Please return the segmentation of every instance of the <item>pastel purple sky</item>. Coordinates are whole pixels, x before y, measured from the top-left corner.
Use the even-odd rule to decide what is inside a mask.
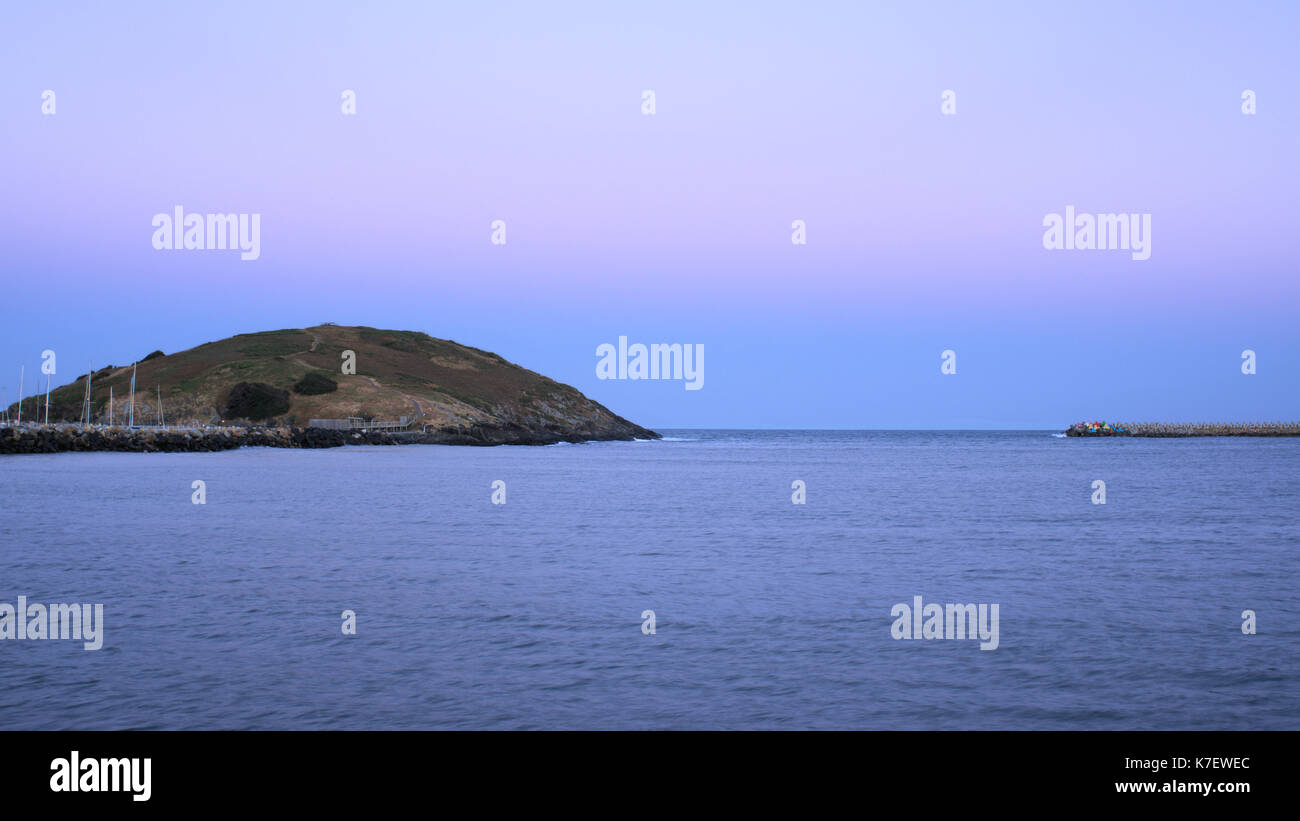
[[[488,349],[575,386],[636,422],[659,427],[1060,427],[1079,418],[1258,419],[1300,418],[1299,227],[1300,223],[1300,6],[1293,3],[840,3],[780,3],[261,4],[6,7],[0,18],[0,248],[0,381],[14,400],[20,363],[32,374],[45,347],[60,353],[58,385],[86,369],[243,332],[333,322],[420,330]],[[706,389],[688,392],[678,383],[597,381],[594,348],[617,338],[706,345]],[[189,211],[261,213],[261,259],[242,263],[237,253],[154,251],[150,218],[180,204]],[[1122,252],[1044,251],[1042,216],[1065,209],[1152,214],[1153,256],[1139,263]],[[958,375],[939,376],[941,350],[958,351]],[[1258,352],[1259,373],[1240,374],[1241,349]],[[791,220],[807,221],[808,245],[790,244]],[[340,114],[341,90],[356,90],[358,115]],[[489,224],[506,220],[508,245],[491,245]],[[957,116],[940,114],[942,90],[957,92]],[[42,90],[57,92],[57,114],[41,115]],[[656,91],[657,114],[641,114],[641,90]],[[1256,92],[1258,113],[1241,114],[1242,90]]]

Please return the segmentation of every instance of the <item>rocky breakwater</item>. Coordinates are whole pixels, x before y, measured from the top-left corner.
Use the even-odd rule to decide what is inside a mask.
[[[391,432],[368,430],[339,430],[305,427],[140,428],[66,425],[0,426],[0,454],[43,453],[82,451],[155,452],[213,452],[245,447],[302,448],[326,448],[347,445],[381,445],[426,444],[484,446],[503,445],[539,445],[600,440],[658,439],[659,434],[629,423],[617,427],[577,432],[557,426],[545,427],[506,423],[498,425],[474,425],[407,432]]]
[[[1243,437],[1300,437],[1300,422],[1233,422],[1223,423],[1209,422],[1187,423],[1129,423],[1083,422],[1073,425],[1064,433],[1072,437],[1127,436],[1150,438],[1214,437],[1230,436]]]
[[[0,427],[0,454],[43,453],[78,451],[163,452],[212,452],[244,447],[310,448],[336,447],[351,443],[345,432],[297,427],[250,427],[139,429],[99,426],[52,425],[48,426]]]

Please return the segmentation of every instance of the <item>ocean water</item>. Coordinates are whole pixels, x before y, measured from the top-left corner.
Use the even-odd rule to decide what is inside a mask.
[[[0,601],[104,603],[104,648],[88,652],[76,641],[0,640],[0,729],[424,729],[428,728],[685,729],[1299,729],[1300,718],[1300,439],[1070,440],[1039,432],[796,432],[670,431],[668,441],[496,448],[358,447],[310,451],[250,449],[214,454],[70,454],[0,457]],[[890,609],[919,595],[927,603],[998,603],[999,647],[986,651],[972,640],[895,640]],[[1242,634],[1242,610],[1257,612],[1257,635]],[[357,634],[342,635],[341,612],[356,611]],[[191,504],[192,481],[206,482],[206,505]],[[807,504],[791,504],[793,480],[806,482]],[[506,482],[506,505],[491,504],[493,481]],[[1106,504],[1091,503],[1095,479],[1106,482]],[[655,634],[641,630],[646,609],[655,611]]]

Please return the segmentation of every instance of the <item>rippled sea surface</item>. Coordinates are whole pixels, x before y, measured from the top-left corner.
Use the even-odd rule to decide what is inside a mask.
[[[103,602],[104,648],[90,653],[75,641],[0,640],[0,729],[732,728],[1298,729],[1300,721],[1300,439],[1064,440],[1042,432],[789,432],[671,431],[670,441],[498,448],[360,447],[305,451],[249,449],[216,454],[66,454],[0,457],[0,602]],[[894,640],[890,609],[919,595],[928,603],[998,603],[1000,647],[981,652],[977,641]],[[341,612],[357,613],[357,636],[341,635]],[[1258,634],[1242,634],[1242,610],[1257,613]],[[793,480],[807,483],[807,504],[791,504]],[[191,504],[192,481],[206,482],[206,505]],[[506,505],[491,504],[492,482],[506,481]],[[1096,478],[1106,482],[1106,505],[1091,503]],[[655,634],[641,630],[646,609],[655,613]]]

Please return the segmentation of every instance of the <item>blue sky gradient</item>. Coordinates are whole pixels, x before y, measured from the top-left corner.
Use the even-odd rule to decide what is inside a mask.
[[[6,7],[0,14],[0,248],[0,382],[13,402],[21,363],[33,374],[46,347],[59,353],[59,384],[86,370],[239,333],[328,322],[419,330],[487,349],[576,387],[625,416],[652,427],[1059,428],[1084,417],[1179,420],[1300,418],[1300,333],[1297,329],[1300,205],[1300,3],[1039,3],[543,4],[325,3]],[[179,205],[196,212],[261,213],[262,257],[246,263],[233,253],[154,251],[150,218]],[[598,381],[595,347],[623,335],[634,341],[704,344],[706,388],[687,392],[679,382]],[[1069,205],[1084,211],[1152,214],[1153,254],[1144,262],[1117,251],[1045,251],[1042,218]],[[791,220],[807,221],[808,245],[791,245]],[[957,375],[939,374],[942,350],[958,352]],[[341,90],[357,91],[357,115],[340,114]],[[491,245],[489,224],[506,220],[508,245]],[[1241,350],[1257,351],[1258,373],[1241,374]],[[942,90],[957,92],[957,115],[940,114]],[[42,90],[57,92],[57,114],[41,114]],[[640,113],[642,90],[656,91],[656,115]],[[1256,92],[1257,114],[1241,114],[1242,90]]]

